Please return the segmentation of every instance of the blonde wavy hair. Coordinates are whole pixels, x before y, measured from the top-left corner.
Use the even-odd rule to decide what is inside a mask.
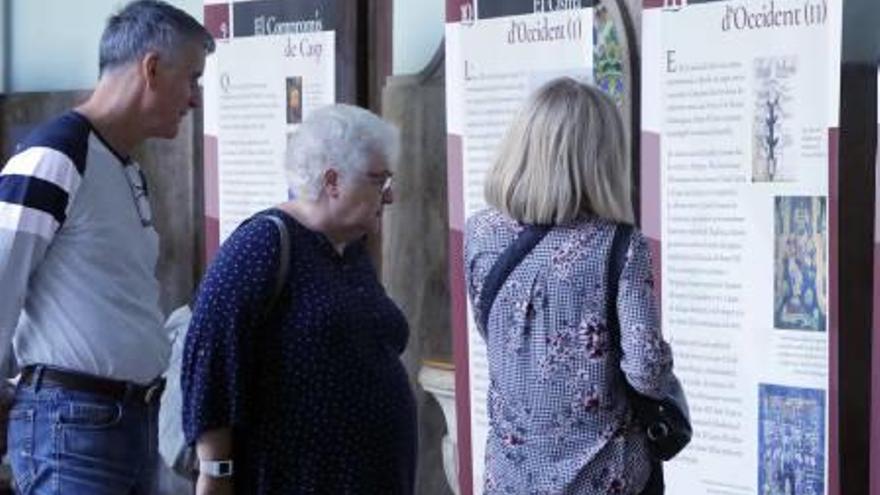
[[[598,89],[565,76],[546,83],[531,96],[514,120],[501,143],[498,154],[485,183],[485,197],[487,202],[513,219],[528,224],[560,225],[592,215],[619,222],[633,223],[633,212],[630,199],[631,173],[626,151],[622,120],[614,103]]]

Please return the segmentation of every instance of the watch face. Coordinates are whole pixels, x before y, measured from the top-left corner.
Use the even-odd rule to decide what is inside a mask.
[[[200,461],[200,471],[208,476],[221,478],[231,476],[233,473],[233,460],[226,460],[222,461]]]

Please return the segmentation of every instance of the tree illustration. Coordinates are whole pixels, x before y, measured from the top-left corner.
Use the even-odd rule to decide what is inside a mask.
[[[763,181],[789,180],[793,172],[784,159],[786,151],[792,144],[789,126],[790,113],[793,100],[791,82],[797,71],[797,62],[795,57],[758,58],[753,63],[756,89],[753,119],[753,162],[754,180]]]
[[[763,121],[764,126],[761,143],[767,163],[767,172],[769,180],[773,181],[775,178],[779,156],[778,155],[780,140],[779,134],[780,116],[780,97],[778,94],[768,98],[765,102],[765,113]]]

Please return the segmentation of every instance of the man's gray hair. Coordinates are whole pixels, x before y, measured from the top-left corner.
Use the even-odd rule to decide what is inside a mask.
[[[100,41],[99,58],[99,73],[103,74],[107,71],[139,60],[148,52],[155,51],[164,58],[171,59],[183,43],[192,42],[201,45],[207,53],[212,53],[215,48],[213,37],[198,21],[182,10],[158,0],[138,0],[130,3],[117,13],[109,17]]]
[[[329,167],[337,170],[344,178],[350,174],[366,172],[371,159],[379,157],[387,161],[389,168],[396,162],[399,152],[399,131],[395,126],[365,109],[345,104],[334,104],[314,111],[288,139],[285,162],[285,167],[290,190],[295,197],[310,200],[316,200],[321,192],[323,174]]]

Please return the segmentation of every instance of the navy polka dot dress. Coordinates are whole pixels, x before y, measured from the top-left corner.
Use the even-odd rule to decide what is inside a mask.
[[[290,271],[277,307],[267,315],[266,307],[274,289],[279,266],[280,243],[276,225],[258,215],[238,228],[224,243],[200,287],[186,341],[182,369],[184,431],[190,444],[206,431],[225,426],[233,427],[236,494],[413,494],[416,451],[415,407],[408,379],[399,357],[408,339],[406,319],[381,287],[362,241],[350,244],[341,256],[323,235],[309,230],[279,210],[266,211],[285,220],[291,239]]]

